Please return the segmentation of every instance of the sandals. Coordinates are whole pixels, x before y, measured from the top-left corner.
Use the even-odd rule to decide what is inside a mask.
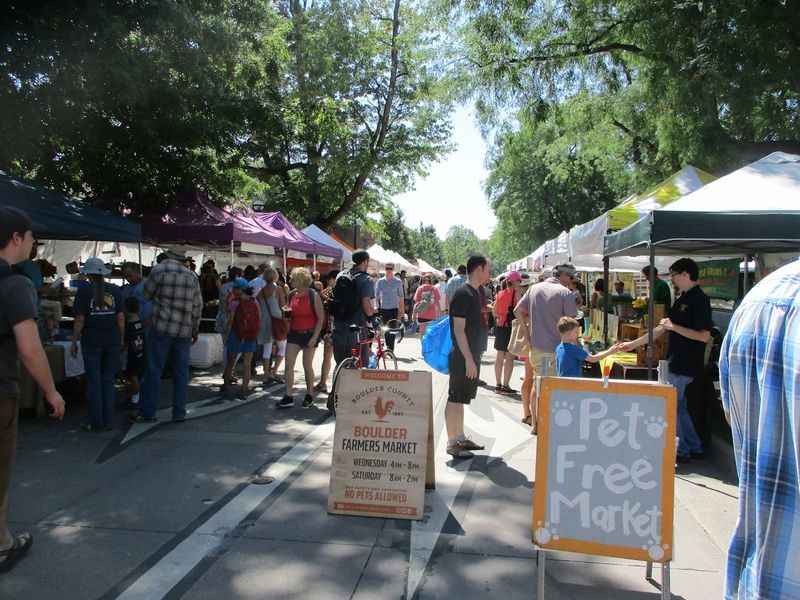
[[[529,415],[525,417],[520,421],[523,423],[530,426],[532,425],[532,417],[533,416]]]
[[[15,536],[11,547],[0,552],[0,572],[9,572],[20,559],[24,557],[33,544],[33,538],[30,533],[26,532]]]

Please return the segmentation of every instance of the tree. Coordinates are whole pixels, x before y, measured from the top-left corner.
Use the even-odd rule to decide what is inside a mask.
[[[351,0],[311,3],[289,0],[276,3],[285,23],[288,55],[288,70],[272,73],[263,91],[263,106],[278,108],[265,112],[262,119],[257,114],[247,148],[251,158],[250,173],[269,185],[273,205],[326,229],[354,210],[362,216],[372,210],[379,210],[392,194],[404,190],[411,178],[448,149],[447,104],[439,92],[436,73],[430,66],[433,51],[428,42],[427,20],[411,3],[401,5],[400,0]]]
[[[763,2],[759,0],[716,2],[657,0],[577,0],[569,2],[535,3],[480,2],[469,0],[457,4],[447,3],[448,12],[454,5],[462,24],[459,50],[466,54],[460,81],[470,82],[484,117],[502,118],[510,104],[533,109],[540,101],[562,103],[583,92],[602,100],[595,116],[612,124],[630,141],[629,157],[634,170],[642,166],[653,171],[676,170],[688,162],[721,173],[777,150],[800,152],[800,61],[795,60],[800,14],[794,2]]]
[[[438,236],[435,227],[431,225],[424,226],[421,222],[417,229],[411,229],[411,235],[413,244],[415,251],[416,258],[421,258],[436,268],[444,268],[445,264],[442,241]]]
[[[255,100],[252,91],[261,71],[274,68],[279,59],[280,37],[276,15],[266,0],[238,0],[163,2],[138,0],[130,2],[81,3],[49,1],[17,2],[5,7],[0,42],[0,113],[0,168],[112,208],[133,210],[134,214],[166,206],[179,190],[191,187],[207,190],[212,196],[226,198],[263,188],[241,169],[239,142],[246,136],[247,112]]]
[[[381,245],[386,249],[394,251],[409,260],[416,258],[416,250],[412,236],[412,231],[404,224],[404,215],[402,210],[398,209],[393,205],[387,205],[382,212],[382,226]]]
[[[464,226],[458,225],[450,227],[442,244],[443,256],[446,266],[455,267],[461,264],[465,264],[469,256],[484,253],[483,243],[472,230]]]

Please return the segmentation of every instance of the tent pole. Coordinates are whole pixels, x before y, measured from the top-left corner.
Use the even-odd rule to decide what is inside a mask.
[[[750,256],[747,254],[745,254],[744,261],[744,267],[743,283],[742,298],[746,295],[748,291],[749,277],[749,262]]]
[[[283,273],[284,277],[287,281],[288,283],[287,262],[287,255],[288,251],[286,247],[283,250]]]
[[[234,265],[234,242],[235,241],[231,240],[230,247],[230,266],[233,267]]]
[[[609,312],[608,310],[609,296],[608,292],[609,288],[609,275],[610,261],[609,257],[604,257],[603,262],[604,297],[603,320],[603,339],[606,346],[608,345],[608,316]]]
[[[313,256],[313,270],[316,271],[317,271],[317,257],[316,252]]]
[[[649,249],[649,291],[648,314],[648,339],[647,354],[648,380],[654,380],[653,359],[654,326],[655,310],[654,300],[655,294],[655,248],[651,241]]]

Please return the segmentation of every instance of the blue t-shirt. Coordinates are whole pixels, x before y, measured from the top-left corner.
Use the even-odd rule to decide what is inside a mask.
[[[589,355],[584,349],[574,344],[561,342],[557,347],[555,351],[557,367],[557,375],[561,377],[582,377],[582,367],[583,363]]]
[[[97,348],[106,348],[121,345],[120,329],[117,323],[117,315],[123,312],[123,305],[119,287],[104,282],[104,306],[96,306],[94,299],[94,286],[90,285],[81,288],[77,291],[74,304],[74,313],[86,317],[81,337],[82,346]]]

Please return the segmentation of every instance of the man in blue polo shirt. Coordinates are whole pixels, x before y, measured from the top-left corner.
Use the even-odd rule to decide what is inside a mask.
[[[377,300],[380,317],[385,325],[388,321],[397,319],[400,311],[400,307],[403,306],[404,300],[403,285],[401,279],[394,276],[394,263],[387,263],[385,266],[385,276],[378,281],[375,287],[375,295]],[[388,331],[385,336],[386,345],[390,350],[394,350],[395,337]]]

